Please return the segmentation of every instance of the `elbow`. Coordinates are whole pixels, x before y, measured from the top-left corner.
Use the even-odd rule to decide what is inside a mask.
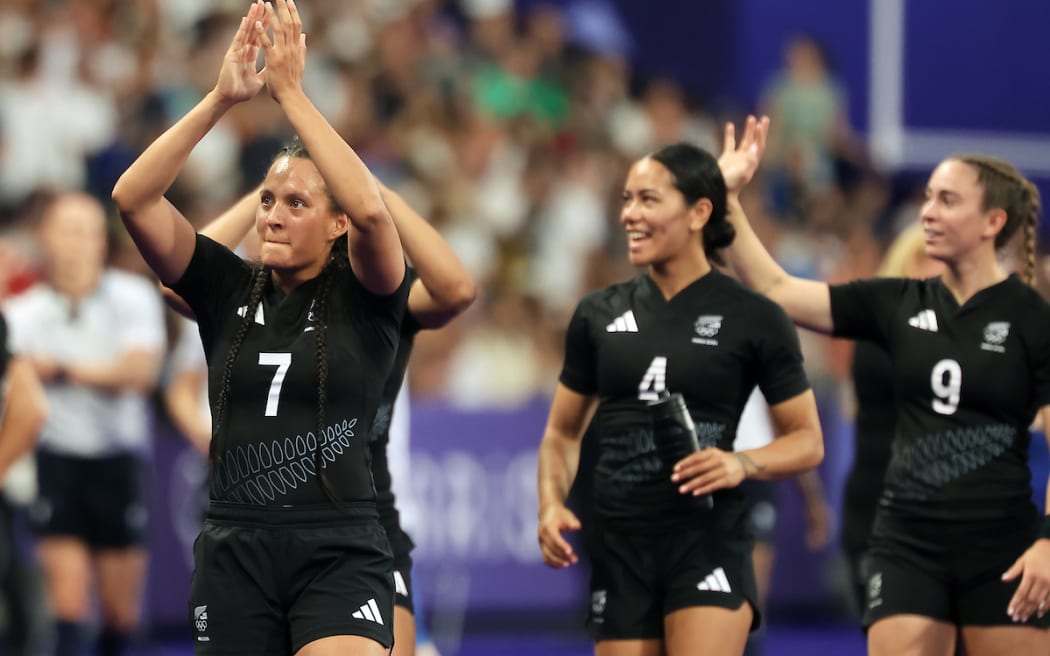
[[[811,439],[807,441],[808,448],[804,457],[804,470],[816,469],[822,462],[824,458],[824,445],[821,430],[817,429],[813,431],[813,435]]]
[[[473,281],[468,275],[464,274],[450,287],[447,298],[448,307],[457,315],[462,313],[472,305],[476,299],[477,295],[477,289]]]
[[[387,226],[393,227],[393,220],[386,206],[379,200],[378,202],[365,204],[357,209],[357,211],[346,213],[355,230],[364,233],[370,233],[382,229]]]
[[[111,192],[111,199],[122,216],[130,212],[131,208],[130,190],[128,189],[123,176],[120,177]]]

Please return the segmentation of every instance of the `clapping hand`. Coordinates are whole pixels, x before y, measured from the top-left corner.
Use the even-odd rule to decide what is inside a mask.
[[[261,23],[256,25],[256,33],[263,49],[266,65],[264,71],[265,81],[272,97],[278,102],[289,94],[300,90],[305,67],[306,53],[306,36],[302,31],[302,22],[294,0],[276,0],[276,10],[271,2],[266,3],[266,27],[272,28],[272,40]]]
[[[726,122],[723,151],[718,162],[730,194],[738,194],[754,176],[765,148],[769,125],[769,118],[764,116],[760,119],[750,115],[746,121],[743,138],[737,144],[734,123]]]
[[[239,28],[224,57],[214,89],[221,97],[232,103],[250,100],[259,92],[264,84],[264,74],[257,70],[257,58],[260,46],[257,26],[265,17],[265,8],[260,0],[251,4],[246,16],[242,18]]]

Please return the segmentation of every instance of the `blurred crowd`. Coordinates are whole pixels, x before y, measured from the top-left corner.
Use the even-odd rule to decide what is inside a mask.
[[[741,118],[711,111],[703,102],[705,90],[685,88],[673,79],[640,73],[631,68],[632,35],[605,0],[369,0],[301,0],[310,51],[305,85],[311,97],[377,174],[439,228],[471,270],[483,295],[466,316],[447,329],[420,336],[408,378],[415,400],[439,399],[458,407],[514,407],[552,388],[560,368],[563,331],[575,303],[585,291],[631,275],[618,222],[620,187],[628,162],[664,143],[685,139],[718,152],[722,122]],[[57,192],[83,190],[107,203],[114,180],[144,147],[208,91],[245,3],[222,0],[8,0],[0,6],[0,295],[17,294],[38,277],[39,261],[33,226],[45,201]],[[884,246],[902,226],[916,219],[924,181],[893,178],[871,166],[862,141],[848,124],[848,91],[837,82],[819,43],[801,35],[785,45],[779,71],[766,85],[758,110],[773,116],[771,143],[758,180],[749,188],[748,213],[764,241],[792,272],[831,281],[874,274]],[[292,137],[272,100],[264,94],[240,107],[199,145],[171,193],[193,221],[202,226],[253,187],[278,147]],[[845,346],[805,334],[808,373],[818,387],[846,378]],[[110,264],[146,274],[111,210]]]
[[[561,366],[564,331],[577,300],[588,291],[634,275],[619,222],[622,183],[630,162],[664,144],[685,140],[719,152],[724,121],[740,121],[741,99],[710,98],[710,90],[687,88],[674,79],[632,68],[633,36],[609,0],[300,0],[309,51],[304,86],[315,103],[379,177],[438,228],[469,268],[480,292],[479,301],[446,329],[419,334],[407,378],[414,402],[438,401],[462,409],[517,408],[553,390]],[[115,268],[150,277],[108,200],[114,182],[137,155],[209,90],[247,0],[3,0],[0,4],[0,302],[15,297],[45,275],[46,251],[38,227],[43,209],[60,193],[87,192],[108,209],[108,263]],[[848,90],[836,80],[828,53],[807,35],[790,39],[754,110],[772,116],[770,142],[758,177],[746,191],[745,208],[762,241],[791,273],[835,282],[875,275],[885,248],[903,227],[917,220],[926,179],[877,170],[848,119]],[[262,94],[237,108],[198,145],[169,196],[200,228],[256,186],[277,150],[294,137],[269,95]],[[807,372],[821,402],[847,414],[850,344],[801,331]],[[180,374],[179,335],[193,328],[168,316],[168,350],[160,390]],[[1043,257],[1037,272],[1044,293],[1050,268]],[[190,437],[206,443],[207,428]]]

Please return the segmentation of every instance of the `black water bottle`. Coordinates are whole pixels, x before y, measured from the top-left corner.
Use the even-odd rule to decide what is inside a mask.
[[[690,454],[700,449],[695,427],[683,397],[680,393],[669,393],[663,390],[657,400],[648,403],[653,430],[655,447],[660,458],[669,468]],[[711,509],[713,505],[713,497],[709,494],[698,497],[690,497],[694,505],[704,509]]]

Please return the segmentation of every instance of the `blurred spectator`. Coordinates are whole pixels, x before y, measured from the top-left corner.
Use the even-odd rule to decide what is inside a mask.
[[[120,654],[139,622],[146,569],[146,464],[150,435],[148,399],[158,376],[165,336],[158,291],[145,279],[106,268],[105,217],[100,203],[81,193],[56,197],[43,211],[38,232],[44,257],[43,281],[7,302],[4,311],[10,325],[12,350],[30,361],[45,384],[51,413],[42,431],[37,459],[38,495],[30,510],[30,520],[40,536],[38,554],[46,575],[49,602],[56,621],[56,655],[78,654],[85,639],[83,633],[92,609],[92,580],[96,581],[102,613],[100,655]]]
[[[8,350],[6,321],[0,315],[0,382],[3,388],[0,403],[0,481],[6,486],[0,498],[0,641],[6,653],[18,655],[37,653],[41,647],[41,606],[32,571],[23,561],[16,535],[14,517],[17,506],[25,504],[25,497],[19,499],[15,489],[27,487],[13,480],[19,475],[11,469],[33,449],[46,416],[46,400],[41,383],[30,363],[19,357],[13,358]]]
[[[767,85],[762,98],[763,113],[771,117],[771,129],[763,166],[766,172],[768,190],[777,216],[805,222],[813,201],[827,193],[836,183],[835,161],[848,134],[848,117],[845,91],[831,75],[826,54],[817,41],[809,35],[797,35],[787,43],[784,53],[784,67]]]

